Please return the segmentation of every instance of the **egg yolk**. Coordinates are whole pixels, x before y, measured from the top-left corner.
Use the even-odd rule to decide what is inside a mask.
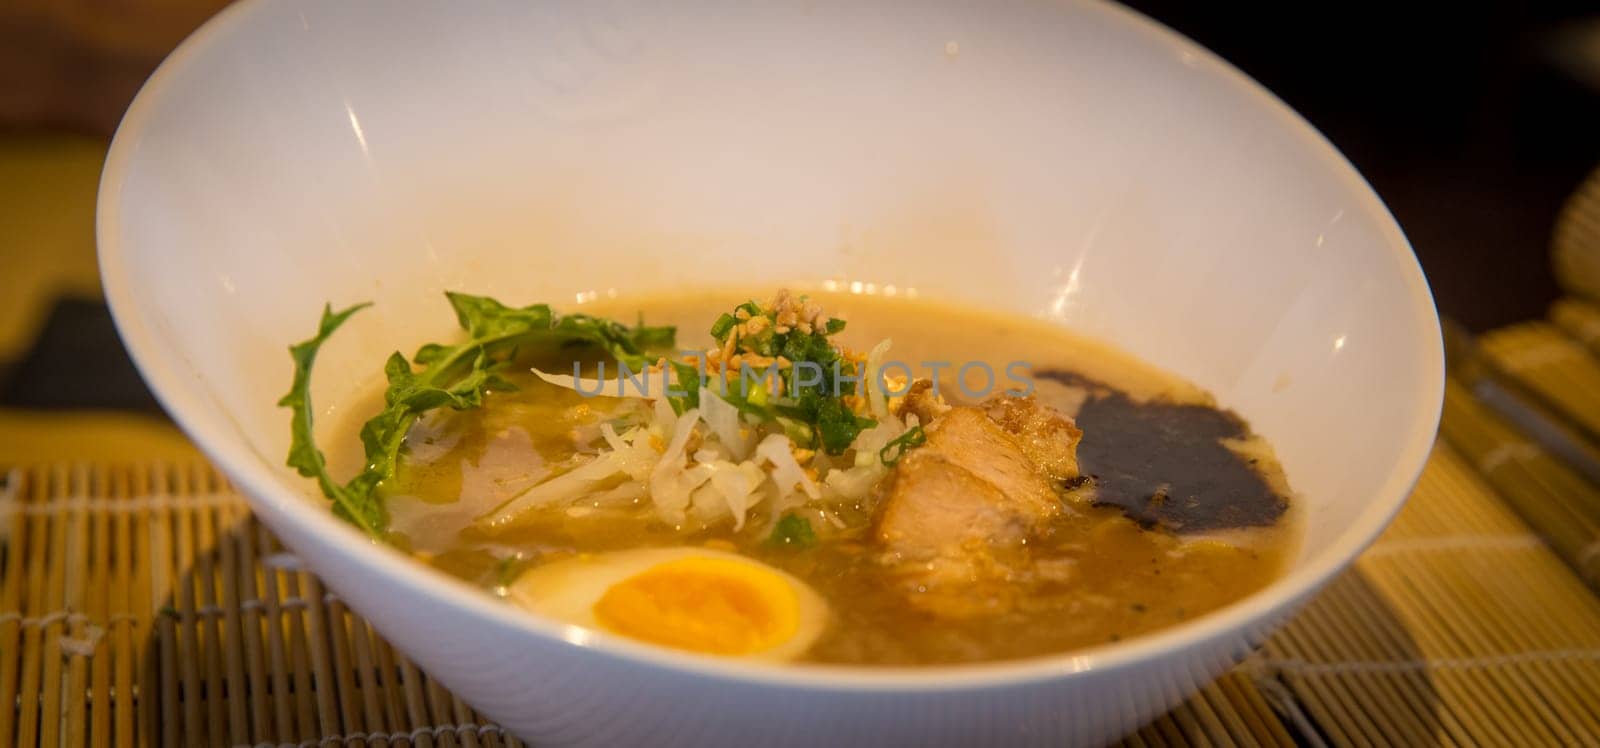
[[[725,559],[690,557],[660,564],[611,586],[592,608],[598,622],[612,632],[669,647],[711,654],[738,655],[757,653],[777,645],[794,635],[797,629],[798,599],[786,580],[755,565]]]

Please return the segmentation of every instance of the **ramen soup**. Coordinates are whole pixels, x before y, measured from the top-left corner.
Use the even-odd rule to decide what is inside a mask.
[[[326,313],[318,336],[295,348],[297,384],[283,403],[296,411],[293,465],[317,480],[340,514],[384,541],[538,616],[652,644],[722,657],[864,665],[917,665],[1021,658],[1105,644],[1182,623],[1247,596],[1279,575],[1296,543],[1290,490],[1269,446],[1201,389],[1128,356],[1044,322],[898,296],[779,292],[757,296],[708,293],[587,304],[583,314],[558,314],[543,306],[511,307],[483,297],[450,294],[463,336],[389,359],[386,385],[341,442],[358,451],[325,465],[310,437],[309,373],[317,348],[353,310]]]

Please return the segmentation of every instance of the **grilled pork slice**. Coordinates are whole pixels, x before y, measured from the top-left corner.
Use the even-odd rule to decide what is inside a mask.
[[[1081,434],[1069,418],[1027,397],[1004,396],[990,399],[979,407],[959,406],[940,411],[926,428],[926,444],[904,456],[896,467],[877,518],[874,536],[884,550],[883,559],[903,582],[912,604],[936,615],[956,617],[1002,612],[1012,606],[1015,591],[1006,581],[1027,569],[1025,541],[1065,509],[1058,491],[1061,482],[1077,476],[1076,446]]]
[[[1072,419],[1050,407],[1039,404],[1032,396],[1022,397],[1003,395],[992,398],[984,403],[985,413],[999,426],[1014,437],[1025,455],[1044,475],[1059,482],[1079,477],[1076,449],[1083,434]]]

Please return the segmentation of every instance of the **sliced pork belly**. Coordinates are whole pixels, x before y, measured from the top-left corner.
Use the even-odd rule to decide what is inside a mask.
[[[1075,448],[1081,434],[1067,417],[1027,397],[992,398],[979,407],[957,406],[932,415],[925,445],[907,454],[895,468],[877,519],[874,537],[884,551],[882,558],[904,582],[912,604],[937,615],[956,617],[1003,611],[1011,606],[1014,586],[1003,583],[1026,565],[1025,541],[1065,508],[1059,495],[1061,483],[1077,476]]]

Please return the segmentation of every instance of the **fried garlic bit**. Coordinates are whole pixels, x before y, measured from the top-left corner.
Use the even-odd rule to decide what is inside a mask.
[[[776,325],[775,332],[783,334],[795,329],[805,334],[809,334],[816,330],[826,330],[830,319],[816,302],[808,298],[794,296],[786,289],[780,289],[767,307]]]

